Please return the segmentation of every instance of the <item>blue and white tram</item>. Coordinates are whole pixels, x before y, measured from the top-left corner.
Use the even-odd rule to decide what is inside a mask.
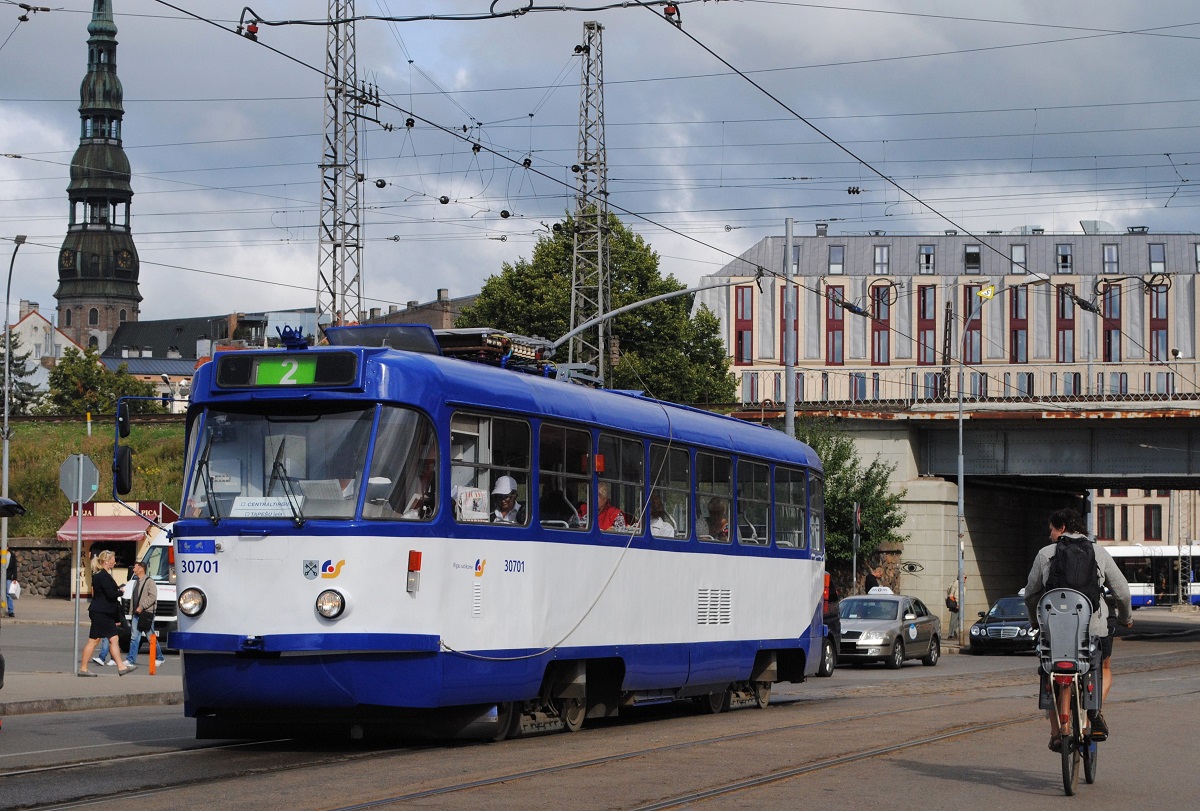
[[[604,391],[429,352],[352,345],[220,353],[192,379],[184,508],[175,526],[180,623],[171,645],[182,651],[186,714],[197,718],[198,737],[241,736],[310,722],[343,724],[355,735],[372,726],[442,726],[451,732],[499,739],[523,730],[577,729],[586,719],[615,715],[622,707],[692,698],[714,713],[738,704],[766,704],[775,681],[799,682],[816,671],[823,651],[823,480],[819,459],[808,446],[762,426],[625,393]]]
[[[1132,605],[1135,609],[1146,606],[1177,604],[1187,598],[1192,604],[1200,604],[1200,585],[1196,581],[1197,567],[1200,562],[1200,544],[1186,544],[1182,546],[1159,544],[1104,544],[1104,548],[1114,559],[1129,583]],[[1180,594],[1180,571],[1184,571],[1183,585],[1186,597]]]

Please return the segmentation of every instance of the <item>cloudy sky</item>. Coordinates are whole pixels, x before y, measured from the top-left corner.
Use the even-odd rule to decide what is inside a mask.
[[[1200,10],[1185,0],[956,0],[877,0],[840,5],[769,0],[682,2],[678,29],[654,9],[578,0],[580,8],[487,18],[491,0],[356,0],[360,17],[442,16],[418,21],[363,19],[356,24],[358,78],[379,87],[378,123],[364,123],[360,155],[365,206],[364,299],[372,308],[473,292],[504,263],[530,256],[537,237],[574,207],[581,62],[574,52],[588,20],[603,24],[604,101],[610,206],[660,254],[663,270],[690,284],[795,218],[799,234],[826,220],[832,233],[929,233],[952,227],[981,231],[1030,226],[1075,233],[1086,218],[1173,232],[1195,232],[1200,120]],[[118,34],[118,71],[125,90],[124,146],[132,166],[134,233],[140,254],[143,319],[312,306],[316,295],[326,27],[327,2],[257,0],[258,43],[234,34],[244,5],[216,0],[113,0]],[[16,260],[11,299],[33,299],[52,312],[58,250],[66,231],[68,165],[79,140],[78,88],[85,71],[90,0],[67,0],[20,23],[17,3],[0,4],[0,255],[9,258],[13,234],[29,235]],[[497,0],[497,13],[525,5],[517,0]]]

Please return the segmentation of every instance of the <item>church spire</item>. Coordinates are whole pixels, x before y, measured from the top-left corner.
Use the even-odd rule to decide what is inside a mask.
[[[68,194],[70,206],[68,232],[59,255],[58,268],[59,285],[56,294],[59,328],[80,345],[94,345],[102,352],[122,321],[137,321],[141,296],[138,287],[139,261],[130,228],[131,187],[129,163],[122,146],[123,89],[116,70],[117,29],[112,16],[111,0],[95,0],[89,28],[87,71],[80,86],[80,143],[71,162]]]

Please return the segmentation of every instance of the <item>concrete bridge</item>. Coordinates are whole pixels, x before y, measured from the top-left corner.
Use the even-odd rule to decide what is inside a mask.
[[[1015,401],[975,401],[964,404],[962,424],[964,471],[964,561],[968,577],[964,621],[969,625],[993,600],[1021,589],[1036,551],[1047,542],[1047,514],[1096,488],[1200,490],[1200,401],[1165,402],[1160,398],[1140,402],[1133,398],[1116,401],[1071,402],[1070,407]],[[894,465],[893,488],[907,491],[903,501],[908,519],[901,531],[910,537],[898,559],[900,589],[921,599],[949,625],[943,594],[957,576],[959,419],[957,402],[934,400],[904,403],[803,403],[803,415],[836,418],[853,438],[864,463],[877,458]],[[744,418],[782,423],[782,411],[761,404],[738,412]],[[1198,529],[1186,513],[1175,519],[1180,537],[1194,538]]]

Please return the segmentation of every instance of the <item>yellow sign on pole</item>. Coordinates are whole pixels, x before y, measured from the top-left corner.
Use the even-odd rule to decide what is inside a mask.
[[[981,288],[977,293],[978,296],[985,300],[990,300],[995,294],[995,284],[990,284],[985,287]]]

